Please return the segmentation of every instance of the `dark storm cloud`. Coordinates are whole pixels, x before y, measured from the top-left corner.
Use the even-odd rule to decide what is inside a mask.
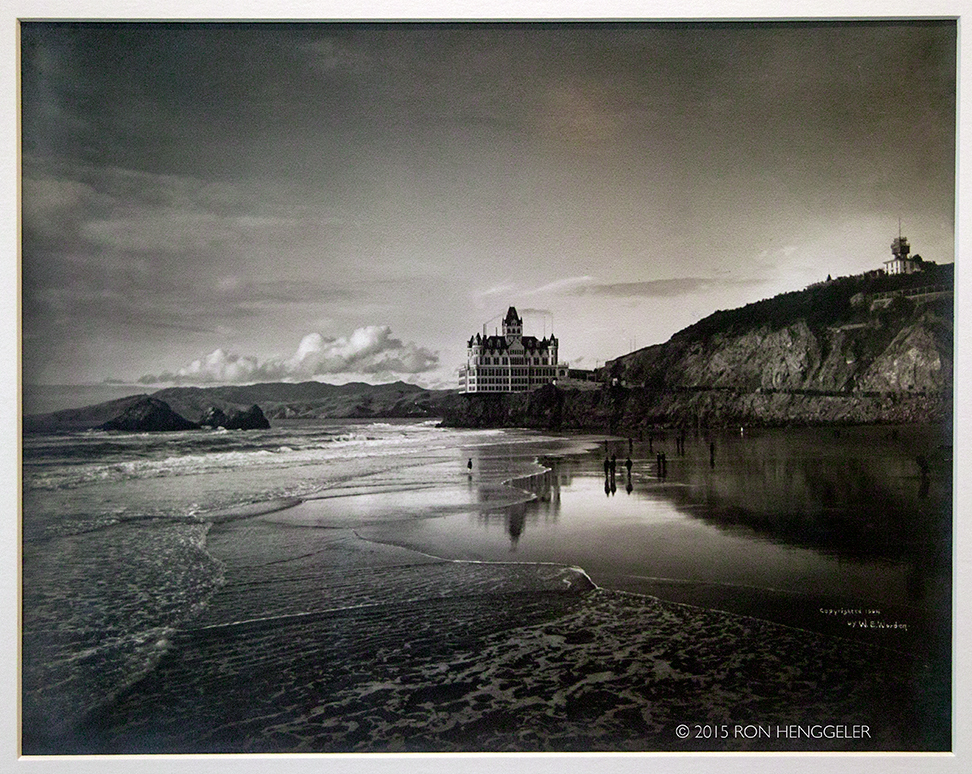
[[[24,314],[31,319],[39,330],[66,329],[76,333],[85,329],[109,329],[113,326],[130,334],[155,328],[172,328],[214,333],[222,324],[248,317],[257,317],[270,310],[287,315],[299,314],[299,307],[353,299],[355,291],[345,287],[302,281],[239,281],[234,278],[215,279],[196,285],[174,274],[132,271],[130,264],[127,278],[122,282],[102,267],[79,266],[79,262],[52,260],[41,264],[59,277],[37,278],[34,267],[24,275]]]
[[[82,163],[59,162],[28,156],[24,158],[23,197],[24,257],[23,272],[25,331],[66,326],[75,330],[110,328],[113,323],[129,333],[163,326],[212,333],[222,321],[257,315],[258,310],[352,299],[354,291],[336,284],[312,279],[254,278],[236,274],[238,251],[259,249],[272,262],[276,247],[308,231],[308,219],[316,229],[338,229],[342,218],[322,209],[288,202],[280,191],[263,190],[261,200],[242,186],[181,175],[164,175]]]
[[[74,371],[99,381],[117,353],[157,352],[162,366],[142,354],[129,373],[175,369],[198,352],[228,350],[227,335],[258,336],[262,366],[275,340],[315,325],[353,331],[382,319],[447,349],[452,333],[436,323],[440,313],[463,325],[462,299],[519,294],[545,306],[569,296],[577,349],[593,359],[605,345],[582,320],[604,297],[665,298],[722,293],[719,303],[749,302],[745,283],[714,280],[737,255],[771,254],[778,276],[809,278],[831,223],[871,238],[900,213],[931,230],[947,249],[954,193],[955,24],[932,22],[856,24],[143,24],[28,22],[22,26],[23,100],[23,326],[25,371]],[[428,361],[400,354],[381,362],[407,370]],[[733,267],[734,276],[767,275],[750,260]],[[653,316],[645,338],[668,335]],[[443,310],[428,313],[431,285]]]

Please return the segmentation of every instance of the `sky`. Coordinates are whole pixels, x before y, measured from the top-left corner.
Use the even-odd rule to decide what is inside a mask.
[[[954,262],[956,26],[927,21],[910,23],[540,24],[199,24],[25,23],[22,28],[22,349],[24,385],[120,384],[152,387],[285,381],[407,381],[430,387],[454,387],[469,335],[496,329],[510,304],[525,318],[525,334],[559,336],[561,358],[582,369],[655,343],[707,315],[823,280],[882,267],[899,228],[926,261]]]

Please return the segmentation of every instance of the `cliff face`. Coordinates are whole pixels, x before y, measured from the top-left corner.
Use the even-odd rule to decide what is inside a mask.
[[[917,392],[936,393],[949,389],[952,380],[951,323],[938,313],[927,309],[920,314],[881,325],[877,323],[812,331],[804,320],[775,330],[765,325],[742,334],[722,333],[703,341],[677,340],[628,355],[609,364],[608,374],[631,386],[646,386],[664,389],[729,389],[744,392],[767,391],[804,391],[849,393],[872,392]]]
[[[895,422],[942,422],[951,415],[953,308],[950,294],[944,292],[929,298],[898,297],[885,305],[876,294],[888,290],[906,290],[919,279],[883,277],[876,289],[866,278],[848,278],[725,312],[719,312],[676,334],[668,342],[631,353],[605,365],[603,389],[584,392],[549,388],[525,395],[463,395],[446,415],[446,424],[483,427],[508,425],[548,429],[576,429],[632,433],[656,425],[710,426]],[[934,280],[951,279],[950,271],[940,271]]]

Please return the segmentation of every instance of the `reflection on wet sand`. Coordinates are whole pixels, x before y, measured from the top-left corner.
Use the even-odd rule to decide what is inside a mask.
[[[659,595],[670,600],[720,608],[826,631],[841,631],[834,621],[819,619],[817,608],[837,605],[882,608],[885,622],[908,622],[911,641],[931,637],[946,647],[949,635],[951,490],[948,450],[934,433],[917,429],[845,428],[839,436],[828,430],[759,430],[719,433],[654,433],[646,442],[623,439],[608,441],[586,456],[553,455],[537,459],[541,471],[505,480],[504,487],[530,495],[516,504],[498,508],[483,500],[471,521],[484,529],[471,531],[469,516],[429,520],[411,539],[438,555],[481,559],[500,558],[515,550],[519,561],[553,561],[580,565],[602,586]],[[489,461],[483,459],[483,478],[490,486],[499,482],[488,475]],[[615,497],[621,486],[629,496]],[[618,483],[618,459],[624,459]]]

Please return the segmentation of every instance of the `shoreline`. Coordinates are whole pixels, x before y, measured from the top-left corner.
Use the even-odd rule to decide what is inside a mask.
[[[260,589],[232,576],[239,567],[227,565],[228,582],[201,617],[177,636],[155,671],[84,725],[84,738],[103,740],[83,752],[414,752],[764,750],[946,750],[940,739],[927,746],[929,729],[913,729],[906,676],[918,667],[905,655],[751,618],[594,587],[581,571],[552,565],[443,560],[346,536],[315,542],[321,553],[338,546],[338,561],[312,565],[332,583],[342,574],[347,605],[296,614],[286,612],[307,575],[285,573]],[[709,724],[719,720],[746,725],[832,723],[868,725],[874,735],[866,739],[759,740],[678,739],[673,733],[677,721]],[[242,622],[237,618],[243,587],[247,586],[272,608],[272,615]],[[268,536],[281,528],[261,525],[245,532]],[[227,533],[244,522],[226,522]],[[225,534],[211,536],[228,546]],[[389,600],[389,581],[398,591]]]
[[[943,681],[911,654],[736,614],[594,585],[583,570],[552,563],[476,561],[443,558],[390,543],[377,543],[348,527],[321,529],[283,524],[266,515],[215,522],[207,535],[207,551],[225,566],[226,581],[195,620],[176,635],[154,671],[82,725],[80,753],[104,753],[726,751],[943,751],[949,748],[948,712],[925,717],[919,710],[939,701]],[[708,729],[821,725],[867,726],[868,737],[703,738]],[[688,723],[692,737],[681,740],[674,729]]]

